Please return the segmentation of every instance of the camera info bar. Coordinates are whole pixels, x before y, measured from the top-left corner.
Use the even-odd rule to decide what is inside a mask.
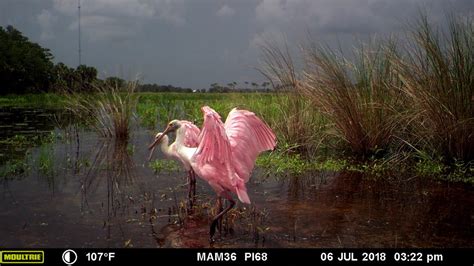
[[[349,249],[345,248],[335,249],[282,249],[278,248],[260,249],[172,249],[165,248],[127,249],[91,248],[56,248],[54,249],[0,249],[0,265],[20,265],[30,264],[53,265],[137,265],[153,263],[157,265],[164,263],[178,263],[172,265],[215,265],[219,264],[250,265],[377,265],[474,265],[474,248],[448,249],[384,249]]]

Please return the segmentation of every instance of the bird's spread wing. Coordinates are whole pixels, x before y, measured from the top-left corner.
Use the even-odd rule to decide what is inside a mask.
[[[234,108],[229,113],[225,122],[224,128],[230,144],[233,166],[238,175],[246,182],[248,181],[256,159],[261,152],[274,149],[276,145],[276,137],[272,130],[260,119],[252,112],[245,110],[238,110]]]
[[[182,125],[182,126],[186,127],[184,142],[184,146],[192,148],[197,147],[199,143],[199,139],[200,129],[195,125],[191,122],[186,120],[182,120],[180,121]]]
[[[217,166],[222,165],[228,168],[231,154],[229,139],[228,139],[221,119],[218,113],[208,106],[205,106],[201,108],[204,115],[204,120],[202,129],[199,136],[199,145],[196,151],[195,156],[196,163],[201,166],[210,163]]]

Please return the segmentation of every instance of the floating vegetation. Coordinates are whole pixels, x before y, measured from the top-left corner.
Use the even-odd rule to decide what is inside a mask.
[[[8,138],[1,140],[0,139],[0,144],[6,145],[10,145],[18,147],[24,147],[31,146],[36,144],[49,143],[53,143],[55,139],[59,136],[53,130],[52,132],[44,134],[28,135],[20,135],[18,134]]]
[[[180,166],[179,163],[174,160],[154,160],[149,163],[149,167],[156,173],[165,172],[176,172],[180,170]]]
[[[3,165],[0,166],[0,178],[5,179],[10,179],[17,176],[22,176],[28,174],[31,169],[30,165],[29,164],[29,153],[27,153],[25,159],[14,159],[6,161]]]
[[[31,171],[32,155],[30,149],[32,146],[39,144],[50,146],[49,144],[53,143],[57,139],[57,135],[54,131],[46,134],[41,134],[29,136],[21,135],[15,135],[6,139],[0,140],[0,145],[4,145],[8,147],[7,149],[14,149],[18,153],[16,158],[12,158],[8,159],[0,165],[0,178],[12,178],[18,176],[22,176],[27,174]],[[47,160],[45,159],[45,164],[44,169],[46,169]],[[44,155],[44,159],[48,156]]]
[[[267,175],[272,174],[291,174],[289,175],[300,174],[310,171],[334,171],[334,172],[343,170],[347,168],[349,164],[346,160],[327,159],[319,161],[310,161],[302,157],[298,154],[289,154],[278,152],[274,152],[261,155],[257,158],[256,165],[264,169]]]
[[[472,161],[468,163],[462,162],[464,161],[456,160],[452,165],[448,165],[443,162],[442,158],[435,159],[427,158],[426,157],[419,160],[415,165],[415,169],[416,173],[420,176],[427,177],[434,177],[438,179],[443,180],[455,182],[464,182],[474,184],[474,164]]]

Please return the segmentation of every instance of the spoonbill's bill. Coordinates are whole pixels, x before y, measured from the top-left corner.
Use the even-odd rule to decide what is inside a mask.
[[[219,197],[223,196],[231,203],[214,217],[210,226],[210,241],[212,242],[218,220],[234,206],[235,202],[232,197],[232,193],[236,194],[241,202],[250,204],[250,199],[245,185],[249,179],[257,157],[261,152],[274,149],[276,145],[276,136],[270,128],[252,112],[245,110],[232,109],[228,115],[224,125],[218,113],[208,106],[201,107],[204,117],[203,127],[199,134],[197,147],[190,147],[186,145],[187,136],[191,134],[189,127],[178,120],[171,121],[161,135],[150,145],[148,149],[153,149],[168,132],[176,132],[175,150],[178,155],[189,163],[191,167],[199,177],[207,181]]]

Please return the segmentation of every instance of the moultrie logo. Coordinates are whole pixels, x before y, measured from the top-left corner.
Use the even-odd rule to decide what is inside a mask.
[[[0,251],[0,264],[43,264],[44,262],[44,251],[32,250],[3,250],[5,251]]]

